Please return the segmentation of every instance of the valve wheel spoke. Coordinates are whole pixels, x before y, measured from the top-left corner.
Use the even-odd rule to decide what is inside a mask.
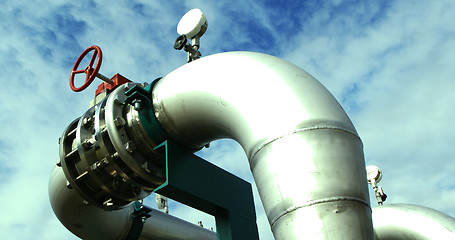
[[[85,73],[85,69],[81,69],[83,70],[77,70],[71,72],[74,74]]]
[[[92,57],[90,62],[89,67],[93,67],[93,65],[97,55],[97,52],[95,51]]]

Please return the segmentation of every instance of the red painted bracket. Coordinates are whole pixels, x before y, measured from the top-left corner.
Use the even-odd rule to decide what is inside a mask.
[[[117,73],[110,79],[115,83],[112,85],[110,84],[105,82],[101,83],[98,87],[95,93],[95,96],[99,95],[101,93],[106,90],[110,92],[114,90],[119,86],[123,84],[129,82],[133,82],[118,73]]]

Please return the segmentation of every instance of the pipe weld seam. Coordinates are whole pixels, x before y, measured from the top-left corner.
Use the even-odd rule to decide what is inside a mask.
[[[357,133],[345,128],[340,127],[336,126],[324,125],[317,125],[315,126],[311,126],[297,129],[291,132],[275,138],[263,144],[251,155],[251,163],[254,162],[255,156],[263,149],[268,145],[278,140],[283,138],[297,133],[306,131],[323,130],[323,129],[330,130],[336,130],[345,132],[351,134],[360,139],[360,138]]]
[[[271,224],[271,228],[274,228],[273,227],[278,220],[288,214],[297,210],[301,208],[308,207],[319,204],[329,203],[332,202],[347,201],[351,201],[359,203],[366,206],[371,209],[371,208],[368,202],[362,199],[354,197],[346,196],[336,196],[338,197],[333,197],[315,200],[309,201],[305,204],[298,206],[294,206],[285,210],[284,212],[274,219],[272,220]]]

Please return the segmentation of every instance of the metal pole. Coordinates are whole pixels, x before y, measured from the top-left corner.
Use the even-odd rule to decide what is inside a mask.
[[[105,76],[100,73],[97,73],[96,77],[97,77],[107,83],[111,85],[114,85],[114,81],[109,78]]]

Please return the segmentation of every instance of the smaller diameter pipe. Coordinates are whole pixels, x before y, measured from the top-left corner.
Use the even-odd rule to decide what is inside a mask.
[[[77,236],[83,239],[105,240],[120,239],[124,239],[129,234],[132,224],[133,218],[132,214],[133,210],[132,204],[122,209],[113,211],[108,211],[92,206],[85,204],[83,199],[78,195],[76,191],[67,187],[67,181],[61,167],[55,167],[50,177],[49,194],[51,205],[55,214],[65,227]],[[157,210],[150,212],[151,217],[149,217],[144,224],[142,232],[139,239],[144,240],[168,240],[172,239],[179,240],[187,239],[202,240],[216,240],[216,233],[172,216]]]
[[[448,215],[430,208],[409,204],[389,204],[373,208],[373,224],[375,235],[375,239],[380,240],[405,239],[455,239],[455,219]]]

